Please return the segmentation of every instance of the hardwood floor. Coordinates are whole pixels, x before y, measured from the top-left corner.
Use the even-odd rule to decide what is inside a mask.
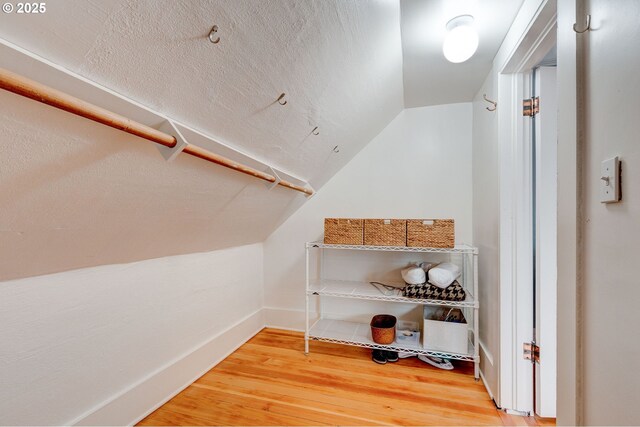
[[[378,365],[370,360],[370,350],[327,343],[311,342],[311,354],[305,357],[303,337],[301,333],[266,328],[186,389],[141,421],[139,425],[539,425],[535,418],[510,416],[496,409],[481,383],[473,379],[473,365],[459,362],[454,371],[442,371],[414,358]]]

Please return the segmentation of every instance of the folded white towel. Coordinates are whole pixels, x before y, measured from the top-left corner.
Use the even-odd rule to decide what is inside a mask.
[[[460,267],[452,263],[443,263],[435,267],[430,269],[428,273],[430,283],[443,289],[447,287],[460,277],[461,273]]]
[[[424,270],[421,267],[413,266],[401,270],[402,277],[406,283],[412,285],[416,285],[421,284],[426,282],[426,275]]]

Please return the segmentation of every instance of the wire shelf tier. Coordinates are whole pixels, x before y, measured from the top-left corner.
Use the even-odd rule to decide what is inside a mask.
[[[473,345],[469,340],[469,345],[467,354],[452,353],[425,349],[421,346],[417,346],[399,345],[395,343],[388,345],[377,344],[372,339],[369,325],[360,323],[328,319],[321,319],[309,330],[309,339],[319,341],[335,343],[362,347],[374,349],[388,350],[400,352],[409,352],[443,358],[450,359],[477,362],[477,357],[474,351]]]
[[[309,248],[336,249],[350,250],[371,251],[403,252],[434,253],[451,253],[474,254],[478,254],[478,249],[468,245],[457,245],[453,248],[428,248],[418,247],[396,246],[376,246],[354,245],[330,244],[325,244],[321,242],[307,242],[306,247]]]
[[[368,300],[385,301],[419,304],[426,305],[433,305],[453,307],[475,307],[479,304],[474,299],[470,291],[464,289],[467,294],[465,301],[449,301],[430,299],[421,299],[404,297],[400,289],[394,290],[392,295],[384,295],[376,288],[367,282],[322,279],[311,283],[307,292],[311,295],[345,298],[364,299]]]

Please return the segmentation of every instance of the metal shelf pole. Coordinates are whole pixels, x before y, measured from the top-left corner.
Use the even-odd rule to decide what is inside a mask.
[[[319,272],[319,279],[322,280],[325,276],[325,265],[324,256],[325,258],[324,248],[319,248],[319,258],[320,263]],[[323,299],[321,295],[318,295],[317,301],[318,315],[318,319],[324,319],[323,304]]]
[[[309,248],[307,245],[305,248],[305,263],[306,273],[305,296],[305,354],[309,354],[309,291]]]
[[[474,307],[474,355],[475,359],[474,364],[474,375],[476,380],[479,380],[479,370],[480,366],[479,351],[479,301],[476,300]],[[477,299],[478,291],[478,254],[476,249],[473,254],[473,281],[474,295]]]

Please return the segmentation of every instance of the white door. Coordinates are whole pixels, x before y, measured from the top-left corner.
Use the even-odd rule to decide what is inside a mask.
[[[542,417],[556,418],[556,347],[557,273],[557,138],[556,67],[541,67],[535,70],[534,77],[535,95],[539,96],[540,110],[536,116],[533,131],[535,171],[535,199],[534,203],[535,221],[535,308],[534,312],[535,340],[540,349],[540,360],[534,365],[535,376],[535,413]]]

